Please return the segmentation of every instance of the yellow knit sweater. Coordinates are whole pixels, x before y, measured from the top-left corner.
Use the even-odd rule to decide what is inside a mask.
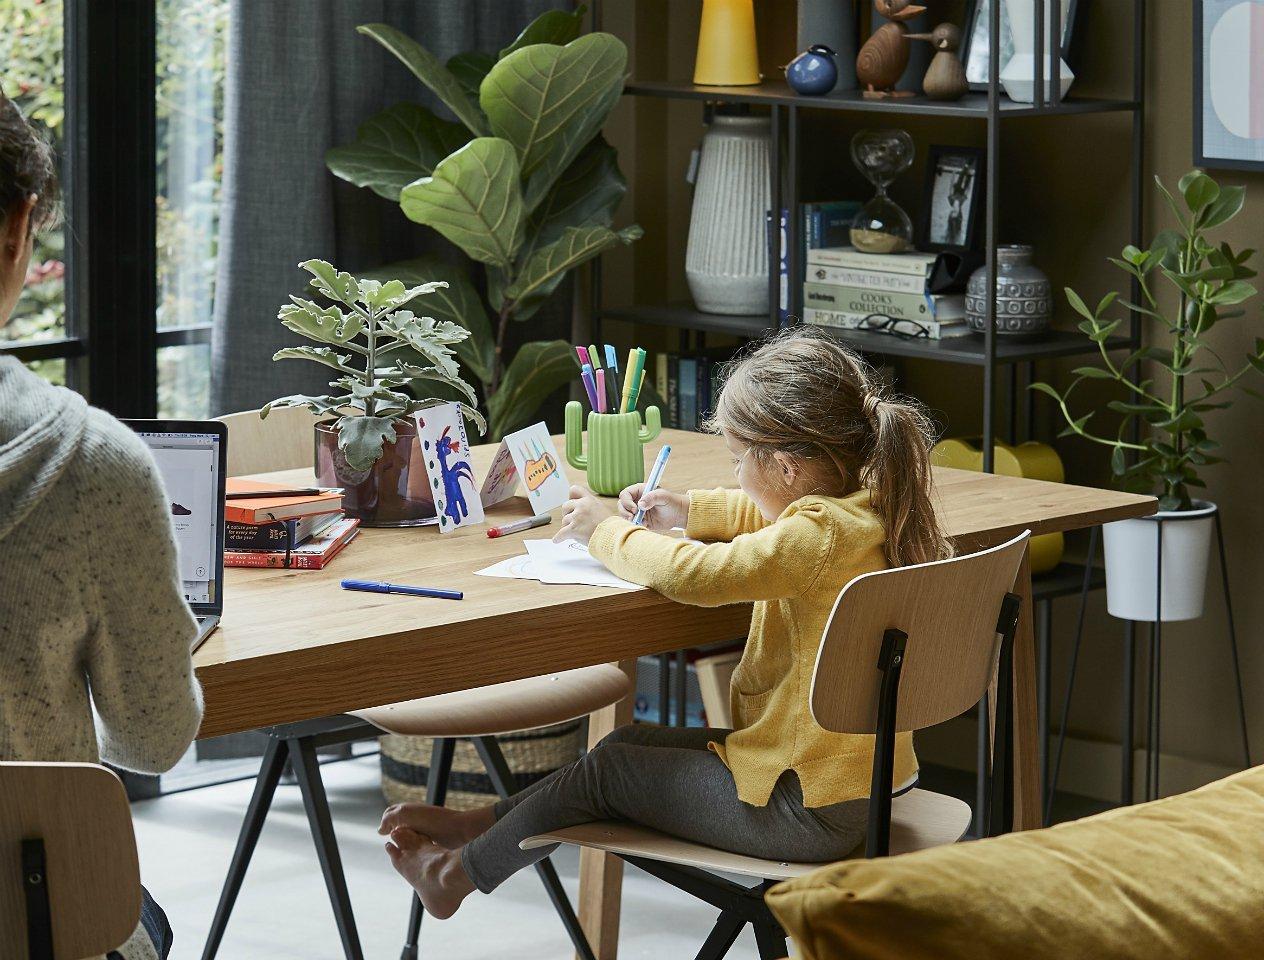
[[[754,601],[746,651],[732,679],[731,698],[735,730],[722,745],[711,744],[733,774],[741,801],[758,806],[766,805],[779,776],[788,768],[798,774],[806,807],[824,806],[870,795],[874,737],[826,732],[813,721],[808,694],[824,627],[841,588],[857,575],[885,568],[884,531],[865,490],[844,498],[808,496],[795,501],[772,523],[764,519],[752,500],[738,490],[691,491],[686,535],[702,544],[660,535],[616,517],[604,520],[589,541],[591,553],[619,576],[654,589],[676,601],[707,607]],[[910,734],[897,734],[893,787],[908,782],[918,770]]]

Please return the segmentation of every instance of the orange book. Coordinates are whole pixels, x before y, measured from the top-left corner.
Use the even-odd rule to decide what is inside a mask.
[[[304,517],[310,514],[340,511],[342,504],[342,494],[337,492],[289,497],[271,498],[266,497],[267,491],[291,489],[282,485],[229,477],[226,481],[226,494],[237,494],[259,492],[260,498],[230,499],[226,503],[225,520],[229,522],[259,524]]]
[[[226,567],[257,567],[320,570],[336,557],[358,534],[359,520],[354,518],[344,518],[303,544],[288,552],[281,550],[225,550],[224,561]]]

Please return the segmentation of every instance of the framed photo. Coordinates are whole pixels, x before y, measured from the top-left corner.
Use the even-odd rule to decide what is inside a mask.
[[[972,250],[977,247],[979,239],[979,214],[985,190],[984,152],[979,148],[950,146],[932,146],[928,155],[925,186],[914,243],[918,249],[935,252]]]
[[[967,10],[962,44],[961,55],[970,89],[977,91],[987,91],[990,63],[989,49],[991,8],[993,3],[1001,3],[1000,45],[1001,49],[1000,68],[1003,69],[1013,55],[1014,48],[1010,22],[1004,0],[970,0]],[[1062,0],[1063,8],[1066,12],[1062,41],[1062,56],[1070,65],[1075,66],[1070,54],[1080,0]],[[1047,9],[1053,0],[1046,0]]]
[[[1193,140],[1194,164],[1201,167],[1264,171],[1264,71],[1261,67],[1259,51],[1264,47],[1264,0],[1194,0],[1194,44],[1193,99],[1194,129]]]

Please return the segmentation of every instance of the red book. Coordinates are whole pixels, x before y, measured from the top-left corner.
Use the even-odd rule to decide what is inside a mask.
[[[360,521],[354,518],[345,518],[338,521],[303,544],[289,551],[281,550],[226,550],[224,557],[225,567],[250,567],[302,569],[323,569],[357,534]]]
[[[261,524],[304,517],[310,514],[334,512],[342,508],[342,493],[326,493],[288,497],[266,497],[267,491],[289,489],[275,484],[230,477],[226,482],[226,494],[259,492],[259,498],[231,499],[226,501],[225,518],[227,522]]]

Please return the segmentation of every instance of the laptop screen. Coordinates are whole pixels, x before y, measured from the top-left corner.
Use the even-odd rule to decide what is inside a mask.
[[[162,474],[178,549],[179,565],[185,599],[196,613],[218,613],[222,611],[225,439],[224,426],[216,422],[178,421],[134,421],[126,421],[148,445]]]

